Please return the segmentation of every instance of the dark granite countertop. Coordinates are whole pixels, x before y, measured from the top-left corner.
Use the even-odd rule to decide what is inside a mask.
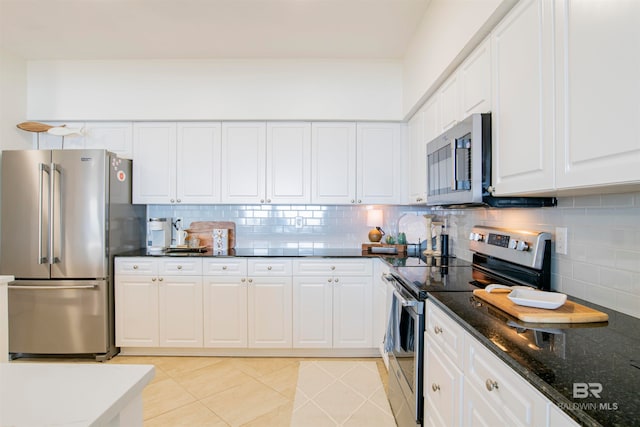
[[[226,253],[219,254],[210,250],[203,252],[172,252],[150,253],[144,248],[115,255],[118,256],[141,256],[164,257],[168,256],[173,257],[330,257],[334,258],[345,257],[380,257],[377,254],[372,256],[363,255],[360,248],[270,248],[266,249],[252,248],[237,248],[228,250]]]
[[[508,365],[580,424],[587,426],[640,426],[640,319],[576,298],[568,297],[573,301],[607,313],[609,317],[608,322],[581,324],[550,324],[524,323],[476,298],[469,292],[429,292],[430,299]],[[575,383],[601,384],[602,388],[598,398],[591,395],[586,398],[573,397]],[[577,395],[583,394],[579,388]]]

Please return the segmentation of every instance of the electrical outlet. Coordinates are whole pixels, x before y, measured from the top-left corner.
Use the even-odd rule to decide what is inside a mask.
[[[556,227],[555,232],[555,252],[558,254],[562,254],[566,255],[568,252],[568,229],[565,227]]]
[[[304,224],[304,222],[303,217],[299,216],[295,217],[295,228],[302,228]]]

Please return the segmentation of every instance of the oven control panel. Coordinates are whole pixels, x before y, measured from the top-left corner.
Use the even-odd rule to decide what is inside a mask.
[[[551,241],[551,234],[546,232],[520,230],[483,226],[474,226],[469,236],[471,251],[498,258],[532,268],[541,268],[546,245],[550,245]]]

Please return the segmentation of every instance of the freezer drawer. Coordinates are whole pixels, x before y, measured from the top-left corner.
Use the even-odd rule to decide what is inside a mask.
[[[17,281],[10,283],[8,291],[9,338],[9,353],[44,354],[96,354],[105,353],[109,350],[108,306],[108,281],[96,280],[67,280],[63,281]]]

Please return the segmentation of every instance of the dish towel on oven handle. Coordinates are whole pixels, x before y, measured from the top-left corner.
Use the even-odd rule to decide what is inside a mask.
[[[403,309],[402,308],[402,304],[399,302],[397,297],[393,294],[388,317],[388,323],[384,341],[384,348],[385,352],[389,353],[394,351],[399,352],[401,351],[400,328],[401,318]]]

